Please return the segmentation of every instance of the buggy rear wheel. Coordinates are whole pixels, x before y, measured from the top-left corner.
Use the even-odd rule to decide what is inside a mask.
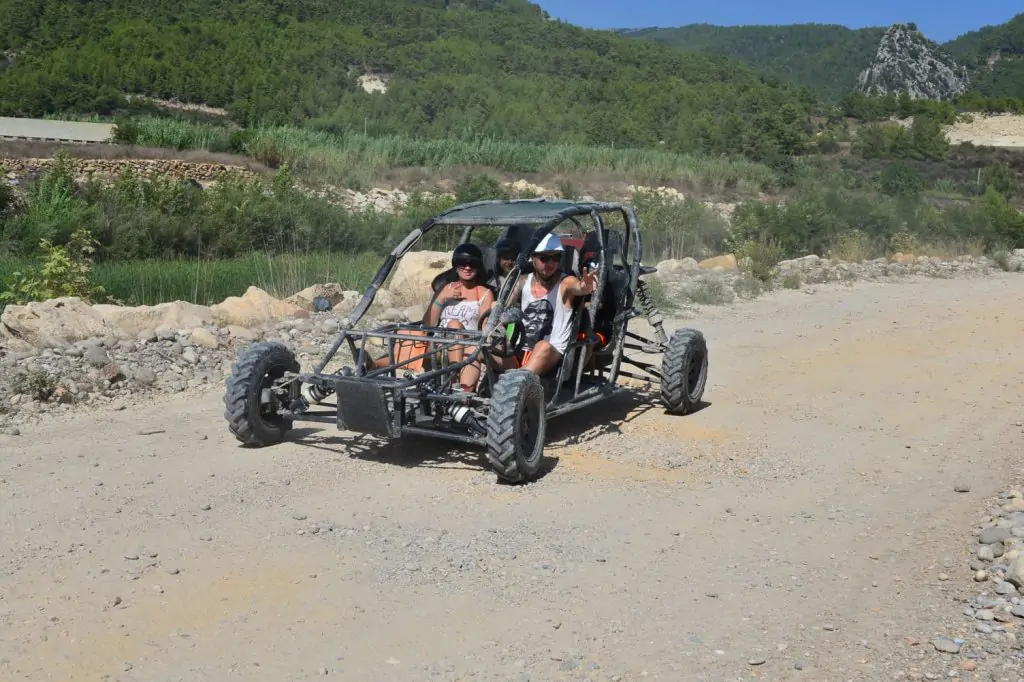
[[[693,412],[701,402],[707,378],[708,358],[706,339],[700,331],[688,328],[683,328],[675,331],[669,341],[663,356],[661,372],[661,398],[668,412],[675,414],[688,414]]]
[[[503,480],[515,483],[528,481],[537,475],[542,459],[546,430],[546,417],[543,387],[536,375],[526,370],[512,370],[503,374],[494,386],[487,421],[486,456],[497,476]]]
[[[231,432],[239,441],[248,446],[263,446],[280,442],[294,422],[277,414],[275,399],[268,403],[263,402],[263,391],[268,389],[287,372],[299,372],[300,366],[292,351],[282,344],[275,342],[259,342],[248,346],[233,365],[224,396],[225,416]]]

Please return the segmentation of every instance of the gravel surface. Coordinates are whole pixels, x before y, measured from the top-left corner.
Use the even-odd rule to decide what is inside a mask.
[[[786,291],[669,322],[704,329],[710,344],[709,406],[688,418],[667,416],[643,389],[550,423],[547,475],[526,487],[499,485],[477,452],[430,440],[383,443],[315,425],[295,429],[289,442],[257,451],[238,447],[223,422],[220,379],[135,401],[43,414],[15,425],[20,435],[0,435],[0,481],[6,524],[0,548],[0,679],[295,680],[322,678],[381,680],[818,680],[961,679],[1018,682],[1024,674],[1016,633],[1023,621],[1019,590],[1020,439],[1024,277],[1007,274],[974,279],[941,279]]]

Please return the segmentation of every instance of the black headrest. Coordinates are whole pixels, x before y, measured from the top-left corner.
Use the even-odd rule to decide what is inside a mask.
[[[610,230],[606,229],[604,232],[607,245],[607,250],[606,255],[611,262],[613,256],[619,255],[624,251],[623,238],[622,233],[615,229]],[[598,234],[595,229],[585,234],[581,251],[585,254],[599,252],[599,245]]]
[[[492,246],[485,246],[481,245],[480,247],[483,258],[484,272],[481,274],[485,280],[497,271],[497,254],[496,249]]]
[[[499,235],[499,239],[506,239],[515,244],[520,251],[526,248],[535,232],[535,228],[528,224],[513,224],[504,228]]]
[[[567,245],[563,245],[563,252],[561,260],[561,269],[563,273],[570,274],[579,277],[581,276],[580,265],[580,252],[574,247]]]

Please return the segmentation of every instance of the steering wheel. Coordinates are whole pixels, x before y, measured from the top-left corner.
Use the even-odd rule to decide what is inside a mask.
[[[505,332],[487,344],[491,354],[500,357],[512,357],[521,351],[525,345],[526,339],[526,331],[522,319],[522,312],[518,307],[504,310],[495,331],[495,335],[500,331]]]

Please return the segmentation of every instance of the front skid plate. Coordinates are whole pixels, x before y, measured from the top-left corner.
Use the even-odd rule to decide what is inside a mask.
[[[389,400],[384,387],[374,382],[363,379],[342,377],[334,380],[334,385],[337,402],[337,425],[339,429],[385,437],[392,437],[391,411],[389,407]]]

